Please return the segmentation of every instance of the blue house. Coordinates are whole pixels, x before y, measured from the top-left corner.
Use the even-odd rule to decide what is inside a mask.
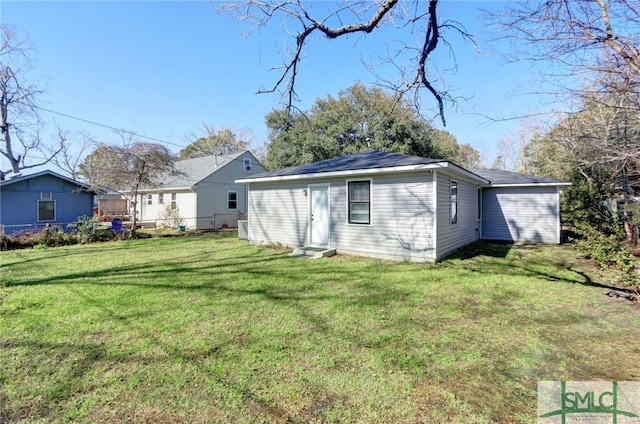
[[[26,176],[16,176],[0,182],[0,233],[9,234],[26,229],[43,228],[48,224],[65,226],[71,222],[75,222],[80,215],[93,215],[94,199],[94,193],[90,186],[48,170]]]

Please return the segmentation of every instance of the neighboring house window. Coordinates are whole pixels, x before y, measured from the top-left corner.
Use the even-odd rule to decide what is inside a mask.
[[[158,198],[158,202],[160,205],[164,204],[164,195],[163,193],[159,193]]]
[[[233,209],[233,210],[237,209],[237,192],[232,191],[228,191],[227,194],[227,199],[228,205],[227,209]]]
[[[451,224],[456,224],[457,222],[457,182],[451,180],[450,187],[450,212]]]
[[[41,192],[41,196],[40,199],[43,200],[51,200],[52,198],[52,192]]]
[[[38,221],[55,221],[55,200],[38,200]]]
[[[370,224],[370,181],[350,181],[348,184],[348,222],[354,224]]]
[[[251,172],[251,159],[249,158],[244,158],[243,161],[243,170],[246,174],[247,173]]]
[[[152,205],[153,203],[153,195],[151,194],[147,194],[147,205]]]
[[[479,188],[477,190],[477,219],[480,220],[482,216],[482,190],[483,189]]]
[[[175,193],[171,193],[171,209],[177,209],[177,200],[176,202],[177,194]]]

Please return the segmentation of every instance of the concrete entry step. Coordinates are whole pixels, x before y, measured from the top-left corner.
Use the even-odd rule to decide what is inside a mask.
[[[305,258],[314,259],[333,256],[336,254],[336,249],[330,249],[319,247],[308,246],[306,247],[300,247],[295,249],[289,256]]]

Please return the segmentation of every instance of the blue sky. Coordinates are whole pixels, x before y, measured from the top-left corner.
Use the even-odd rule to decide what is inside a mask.
[[[255,145],[261,144],[268,137],[263,117],[272,109],[282,106],[280,94],[255,94],[262,87],[271,87],[280,75],[267,69],[280,64],[282,47],[294,41],[276,24],[245,36],[252,26],[229,15],[216,12],[221,3],[202,1],[62,1],[21,1],[3,0],[0,4],[1,20],[24,31],[35,45],[33,77],[46,84],[46,92],[41,99],[41,106],[56,112],[109,126],[133,131],[165,142],[175,152],[202,133],[203,123],[216,127],[249,128],[255,135]],[[478,38],[481,54],[476,53],[472,44],[452,36],[458,71],[443,74],[456,95],[468,99],[446,109],[447,129],[462,143],[469,143],[482,153],[488,166],[492,163],[499,141],[516,130],[517,121],[493,123],[481,114],[499,118],[537,113],[548,108],[544,98],[517,94],[527,90],[536,74],[526,63],[505,64],[503,59],[489,53],[491,46],[485,43],[484,23],[478,19],[478,8],[487,2],[443,0],[440,11],[441,17],[460,21]],[[335,94],[358,81],[369,82],[374,78],[360,63],[361,59],[374,60],[385,52],[386,41],[398,39],[398,33],[390,29],[371,36],[355,36],[345,40],[319,40],[306,50],[297,90],[301,98],[298,108],[308,109],[317,98]],[[101,141],[116,142],[118,137],[112,130],[44,111],[43,118],[66,128],[86,131]],[[443,48],[438,66],[450,65],[449,52]],[[327,3],[315,3],[316,8],[327,7]],[[500,7],[500,2],[492,2],[490,7]],[[434,105],[428,97],[424,103]]]

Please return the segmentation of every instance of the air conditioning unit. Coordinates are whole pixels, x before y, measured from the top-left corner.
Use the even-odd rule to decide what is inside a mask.
[[[248,240],[248,221],[246,220],[238,220],[238,238],[241,240]]]

